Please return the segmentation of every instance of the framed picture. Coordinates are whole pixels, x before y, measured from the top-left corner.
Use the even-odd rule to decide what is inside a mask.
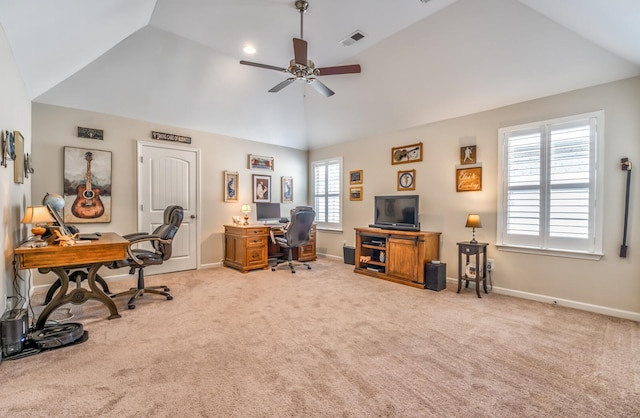
[[[363,170],[353,170],[355,171],[350,171],[350,184],[362,184],[363,182]]]
[[[238,172],[224,171],[224,202],[238,202],[238,184],[239,176]]]
[[[19,131],[15,131],[13,136],[14,140],[14,183],[20,184],[24,183],[24,177],[25,173],[24,166],[24,138]]]
[[[482,191],[482,167],[474,167],[472,168],[460,168],[456,169],[456,192],[477,191]]]
[[[95,150],[71,147],[64,147],[64,197],[65,201],[64,214],[64,221],[68,223],[99,223],[111,221],[111,199],[112,153],[108,151]]]
[[[416,181],[416,170],[415,169],[411,170],[399,170],[397,174],[397,190],[402,191],[415,190],[416,186],[415,187]]]
[[[467,164],[476,164],[476,147],[474,144],[473,146],[469,146],[461,147],[460,150],[460,164],[464,165]]]
[[[293,203],[293,181],[292,177],[287,177],[283,176],[281,179],[281,203]]]
[[[271,202],[271,176],[261,175],[257,175],[253,174],[253,202]]]
[[[392,164],[398,164],[416,162],[422,161],[423,157],[422,150],[422,142],[414,144],[392,148],[391,157]]]
[[[274,170],[274,157],[268,157],[253,155],[249,155],[249,169],[265,169]]]
[[[350,192],[349,196],[351,201],[362,201],[363,187],[350,187]]]

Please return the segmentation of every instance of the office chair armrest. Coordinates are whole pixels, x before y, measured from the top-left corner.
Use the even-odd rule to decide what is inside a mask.
[[[142,242],[147,242],[152,241],[159,242],[163,244],[171,244],[173,239],[162,239],[159,235],[149,234],[144,234],[130,240],[130,244],[127,248],[127,252],[130,258],[135,262],[141,266],[144,262],[137,257],[132,250],[132,245],[138,244]]]
[[[131,240],[141,236],[151,235],[147,232],[134,232],[136,233],[132,233],[124,235],[123,234],[123,238],[128,239],[126,240]]]

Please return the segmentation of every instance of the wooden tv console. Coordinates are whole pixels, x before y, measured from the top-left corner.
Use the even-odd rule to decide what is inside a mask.
[[[372,228],[356,228],[355,272],[386,280],[421,288],[425,288],[426,284],[425,277],[425,265],[433,260],[439,260],[439,250],[440,232],[419,231],[415,232]]]

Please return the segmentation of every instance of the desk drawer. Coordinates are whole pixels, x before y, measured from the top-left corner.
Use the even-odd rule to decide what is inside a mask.
[[[267,263],[266,251],[266,247],[259,248],[256,247],[252,248],[247,248],[246,253],[246,267],[260,266]]]
[[[268,229],[266,229],[263,227],[259,227],[255,228],[246,228],[244,231],[247,237],[259,236],[263,236],[268,233]]]
[[[479,252],[480,247],[476,245],[468,244],[459,244],[459,249],[461,254],[465,254],[470,255],[478,254]]]
[[[266,247],[268,242],[266,236],[251,236],[246,238],[246,245],[248,248],[251,247]]]

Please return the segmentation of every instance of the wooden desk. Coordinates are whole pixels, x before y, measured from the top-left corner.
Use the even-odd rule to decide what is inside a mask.
[[[36,329],[43,329],[50,314],[59,307],[67,303],[80,304],[89,299],[95,299],[106,305],[110,311],[109,319],[120,318],[114,301],[96,285],[96,276],[100,267],[110,262],[127,258],[127,249],[130,242],[116,233],[102,233],[101,238],[97,240],[65,247],[57,245],[50,245],[46,247],[34,248],[22,246],[15,249],[15,253],[18,257],[20,269],[49,269],[57,275],[61,282],[60,289],[39,316],[36,325]],[[79,285],[68,293],[69,283],[69,278],[65,269],[69,270],[89,267],[87,280],[90,290],[84,289]]]
[[[239,270],[244,273],[257,269],[265,269],[269,268],[269,254],[280,251],[278,245],[270,242],[270,234],[271,226],[267,225],[225,225],[225,252],[224,265]],[[314,223],[311,230],[310,240],[308,244],[297,249],[294,249],[293,258],[299,261],[312,261],[316,260],[316,227]]]

